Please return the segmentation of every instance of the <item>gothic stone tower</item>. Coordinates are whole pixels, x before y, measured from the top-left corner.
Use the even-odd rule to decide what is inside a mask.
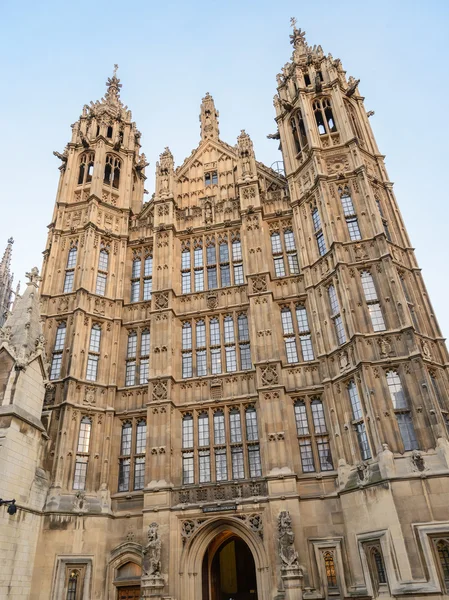
[[[63,155],[57,199],[44,258],[41,310],[52,363],[43,412],[49,438],[44,466],[51,479],[34,566],[31,598],[49,599],[165,597],[179,600],[364,598],[381,596],[446,597],[449,583],[449,471],[447,354],[355,81],[346,78],[340,62],[307,45],[303,33],[293,27],[293,59],[282,69],[275,98],[276,118],[286,177],[257,162],[250,136],[243,131],[233,147],[219,139],[219,114],[209,93],[200,104],[201,143],[177,169],[167,147],[156,166],[156,192],[143,205],[146,159],[140,151],[140,134],[119,97],[119,81],[114,73],[103,100],[85,107]]]
[[[10,306],[13,292],[12,290],[13,276],[10,271],[11,266],[12,246],[14,242],[13,238],[9,238],[7,246],[0,264],[0,327],[3,326],[6,320]]]

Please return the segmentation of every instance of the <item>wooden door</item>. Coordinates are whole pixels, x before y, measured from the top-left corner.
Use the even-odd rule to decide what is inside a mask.
[[[139,600],[140,598],[140,587],[138,586],[134,586],[130,587],[122,587],[118,588],[118,600]]]

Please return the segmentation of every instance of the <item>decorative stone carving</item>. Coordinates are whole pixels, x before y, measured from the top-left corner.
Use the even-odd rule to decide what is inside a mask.
[[[299,569],[298,553],[295,548],[294,541],[294,533],[292,527],[289,511],[281,511],[278,518],[278,541],[279,545],[278,549],[281,562],[282,569]]]
[[[149,527],[147,537],[147,543],[143,550],[143,557],[142,572],[144,577],[148,577],[159,578],[161,575],[161,541],[158,530],[159,526],[156,522],[152,522]]]
[[[278,375],[277,370],[275,365],[268,365],[261,368],[261,373],[262,385],[267,386],[274,385],[278,385]]]
[[[167,382],[165,381],[159,380],[155,383],[153,383],[152,399],[156,401],[165,400],[167,399]]]
[[[382,357],[386,357],[390,355],[392,351],[392,347],[390,342],[388,338],[382,338],[378,341],[379,345],[380,353]]]
[[[159,310],[165,309],[168,308],[168,292],[162,292],[154,295],[155,304],[155,308]]]
[[[239,515],[238,518],[243,521],[248,528],[252,531],[258,534],[261,539],[263,539],[263,525],[262,516],[256,513],[254,514],[249,514]]]
[[[218,304],[218,295],[216,294],[209,294],[207,297],[207,306],[209,309],[213,309],[217,308]]]
[[[196,531],[205,521],[205,519],[191,519],[182,521],[181,526],[181,536],[183,545],[185,545],[192,537]]]
[[[422,472],[426,470],[427,470],[424,460],[424,459],[421,452],[417,450],[413,450],[412,454],[410,458],[411,461],[412,471],[417,472]]]
[[[251,280],[252,290],[253,293],[262,293],[267,291],[267,284],[265,275],[258,275],[254,276]]]
[[[96,388],[94,387],[87,387],[85,388],[85,392],[84,403],[87,404],[92,405],[96,404],[96,396],[95,398],[96,392]]]

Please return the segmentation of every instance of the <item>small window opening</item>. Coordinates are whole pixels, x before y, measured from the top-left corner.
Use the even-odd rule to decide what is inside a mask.
[[[305,85],[307,86],[311,85],[311,82],[310,77],[308,73],[305,73],[304,76]]]
[[[211,185],[211,175],[210,173],[206,173],[205,176],[205,185],[207,186]]]
[[[317,72],[317,74],[321,82],[323,82],[324,81],[321,69],[320,71]]]
[[[86,182],[91,182],[92,180],[93,170],[94,166],[93,161],[90,161],[88,165],[86,177]]]
[[[100,127],[101,126],[97,125],[96,136],[98,136],[100,132]]]
[[[80,165],[78,183],[79,185],[83,183],[84,180],[85,164],[82,162]]]
[[[111,182],[111,178],[112,168],[110,164],[108,162],[105,167],[104,179],[104,183],[109,185]]]
[[[112,126],[108,126],[107,131],[107,138],[112,138],[113,133],[113,129]]]
[[[315,113],[316,122],[319,134],[322,135],[326,134],[326,131],[323,116],[321,110],[316,110]]]

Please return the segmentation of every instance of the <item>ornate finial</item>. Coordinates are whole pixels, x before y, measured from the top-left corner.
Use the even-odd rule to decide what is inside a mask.
[[[12,238],[11,236],[8,240],[8,244],[12,245],[14,242],[13,236]]]
[[[41,281],[42,279],[39,275],[39,270],[37,267],[33,267],[29,273],[26,273],[26,276],[29,280],[28,285],[32,284],[37,286],[37,283]]]
[[[113,77],[116,77],[117,75],[117,71],[119,67],[119,65],[118,64],[114,64]]]
[[[296,50],[298,47],[306,48],[307,44],[306,43],[305,36],[306,32],[296,28],[297,19],[293,16],[290,20],[290,24],[293,29],[293,33],[289,36],[290,38],[290,42]]]

